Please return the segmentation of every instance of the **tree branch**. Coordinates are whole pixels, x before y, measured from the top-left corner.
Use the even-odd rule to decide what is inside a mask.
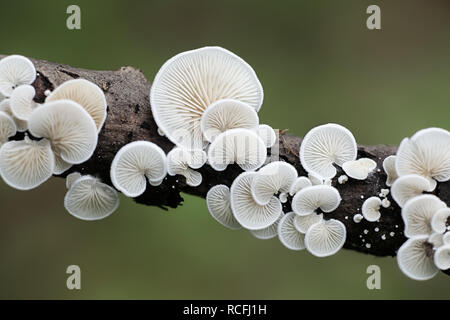
[[[87,70],[31,58],[39,74],[34,84],[36,91],[36,102],[43,102],[45,98],[44,91],[48,89],[52,90],[65,81],[76,78],[84,78],[97,84],[104,91],[108,105],[108,117],[99,137],[98,146],[92,158],[83,164],[75,166],[62,176],[74,171],[99,177],[106,183],[111,184],[109,171],[111,162],[119,149],[127,143],[138,140],[145,140],[157,143],[167,154],[174,146],[167,138],[159,135],[151,111],[149,99],[150,84],[141,71],[132,67],[123,67],[116,71],[99,71]],[[383,145],[375,146],[359,146],[358,157],[369,157],[378,163],[378,169],[365,180],[361,181],[351,179],[343,185],[337,184],[337,177],[343,173],[340,169],[332,184],[340,191],[342,199],[340,207],[334,212],[326,214],[326,218],[333,218],[342,221],[347,229],[347,239],[344,248],[378,256],[394,256],[397,250],[406,239],[403,234],[404,227],[400,209],[389,195],[390,208],[381,208],[382,217],[379,222],[373,223],[363,220],[359,223],[353,222],[353,215],[361,212],[363,201],[371,196],[378,195],[383,188],[388,188],[385,184],[386,176],[382,168],[384,158],[397,152],[395,147]],[[208,189],[217,184],[225,184],[230,186],[232,182],[242,171],[237,165],[230,165],[225,172],[217,172],[207,165],[198,170],[203,174],[203,183],[195,188],[187,186],[183,176],[168,176],[159,187],[147,186],[147,191],[135,200],[139,204],[176,208],[183,200],[180,191],[205,198]],[[279,157],[297,168],[299,175],[307,175],[300,163],[298,155],[301,138],[286,134],[282,132],[278,139]],[[446,203],[450,203],[450,183],[439,183],[435,193]],[[284,210],[290,210],[288,203]]]

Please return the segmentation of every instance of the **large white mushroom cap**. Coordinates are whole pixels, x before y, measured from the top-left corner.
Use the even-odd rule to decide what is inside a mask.
[[[333,187],[325,185],[318,185],[316,186],[307,187],[299,191],[294,197],[292,201],[292,208],[295,213],[299,215],[304,216],[314,213],[319,208],[326,213],[331,212],[338,208],[341,201],[340,195],[337,189]]]
[[[286,162],[280,161],[275,161],[266,165],[259,170],[257,175],[254,179],[252,189],[252,195],[257,204],[264,205],[268,203],[274,194],[280,193],[285,193],[289,192],[289,189],[297,177],[297,172],[294,166]]]
[[[238,222],[245,228],[251,230],[259,230],[270,226],[278,219],[282,211],[282,206],[280,202],[276,197],[272,197],[269,203],[263,206],[257,204],[254,200],[252,195],[251,188],[254,179],[257,173],[253,172],[245,172],[241,174],[234,180],[230,189],[230,201],[233,214]]]
[[[450,269],[450,245],[446,245],[439,247],[436,251],[434,255],[434,262],[437,267],[442,270],[446,270]]]
[[[241,229],[241,226],[237,221],[234,216],[231,209],[230,200],[230,189],[225,185],[216,185],[209,190],[206,197],[206,202],[208,210],[213,218],[222,225],[232,230]]]
[[[405,236],[410,237],[421,235],[429,235],[432,233],[431,222],[434,214],[439,210],[446,207],[446,204],[437,197],[433,195],[421,195],[407,201],[402,210],[402,215],[405,225],[405,230],[404,232]]]
[[[382,200],[379,198],[374,196],[365,200],[362,206],[362,213],[365,219],[370,222],[374,222],[378,220],[381,217],[380,208],[382,204]]]
[[[181,175],[185,177],[187,185],[195,187],[200,185],[202,181],[202,175],[198,172],[190,168],[189,164],[195,162],[198,157],[194,155],[194,151],[183,149],[178,147],[174,147],[167,155],[167,168],[168,174],[172,176],[177,175]],[[203,149],[198,152],[204,153]],[[206,160],[206,157],[203,158]]]
[[[0,91],[4,96],[9,97],[12,93],[14,89],[21,85],[27,84],[28,85],[33,83],[36,77],[36,71],[34,66],[32,62],[28,59],[22,56],[18,55],[10,55],[0,60]]]
[[[309,178],[302,176],[303,177],[298,177],[292,184],[289,190],[289,194],[292,196],[293,196],[298,192],[304,188],[311,186],[312,186],[312,184]]]
[[[142,194],[146,189],[146,179],[155,182],[161,182],[167,173],[167,162],[166,155],[162,149],[154,143],[146,141],[135,141],[123,146],[116,155],[111,165],[111,169],[110,174],[113,185],[120,191],[128,197],[136,197]]]
[[[398,177],[398,174],[397,174],[395,162],[396,162],[396,156],[392,155],[387,157],[386,157],[383,162],[383,168],[387,176],[386,184],[387,186],[391,186]]]
[[[306,234],[307,230],[314,224],[322,221],[323,219],[323,214],[320,214],[312,213],[310,214],[305,216],[301,216],[297,215],[294,219],[294,225],[297,230],[301,232]]]
[[[241,128],[256,130],[259,123],[259,119],[255,108],[247,104],[237,100],[231,99],[222,99],[224,100],[219,100],[211,104],[203,113],[201,120],[201,128],[204,138],[211,143],[220,133],[230,129]]]
[[[89,114],[93,119],[97,127],[99,133],[106,119],[107,113],[107,104],[105,96],[103,92],[96,84],[84,79],[73,79],[65,82],[59,86],[46,98],[46,102],[49,102],[61,100],[70,100],[75,102],[82,106]]]
[[[28,122],[29,130],[33,136],[48,139],[51,143],[52,149],[56,155],[66,162],[72,164],[79,164],[88,160],[92,155],[97,145],[97,129],[95,123],[86,111],[78,103],[68,100],[61,100],[47,103],[35,109],[32,114]]]
[[[418,131],[409,139],[405,137],[401,143],[397,153],[396,164],[396,170],[400,176],[411,174],[417,174],[427,178],[430,182],[433,191],[436,186],[436,180],[442,182],[450,180],[450,133],[446,130],[438,128],[429,128]]]
[[[21,141],[11,141],[4,144],[0,149],[0,175],[7,184],[16,189],[21,190],[29,190],[35,188],[45,182],[52,176],[54,167],[54,157],[49,140],[43,139],[39,141],[34,141],[26,137]]]
[[[348,161],[343,164],[342,167],[345,173],[350,177],[354,179],[361,180],[365,180],[371,172],[375,169],[377,165],[376,162],[371,159],[367,158],[361,158],[357,160]]]
[[[345,162],[355,160],[357,156],[357,145],[353,134],[346,128],[337,124],[325,124],[311,129],[305,136],[300,147],[300,160],[302,165],[307,172],[319,177],[324,180],[333,178],[337,172],[333,164],[342,166]]]
[[[415,280],[427,280],[432,278],[437,274],[439,270],[436,266],[433,260],[433,251],[432,244],[427,242],[428,236],[424,235],[422,236],[416,236],[406,241],[399,249],[397,255],[397,262],[402,272],[409,277]]]
[[[431,222],[431,226],[434,232],[436,232],[442,234],[447,231],[447,228],[450,224],[450,208],[446,207],[445,208],[439,209],[433,216]]]
[[[305,249],[305,245],[304,238],[305,240],[305,235],[297,230],[294,225],[294,220],[295,216],[296,216],[294,212],[290,212],[283,216],[278,225],[278,236],[281,243],[286,247],[291,250],[301,250]]]
[[[323,220],[322,221],[312,225],[307,231],[305,237],[305,245],[307,250],[312,254],[318,257],[324,257],[332,255],[338,252],[343,246],[346,240],[346,229],[343,223],[334,219]]]
[[[13,115],[10,104],[10,99],[8,98],[0,102],[0,111],[5,113],[11,117],[14,121],[19,132],[24,132],[28,130],[28,125],[27,121],[25,121],[18,119]]]
[[[103,183],[98,179],[90,176],[84,176],[75,181],[66,194],[64,204],[67,211],[72,215],[79,219],[91,221],[105,218],[114,212],[117,208],[119,206],[120,200],[119,196],[115,189]]]
[[[392,185],[391,189],[391,193],[393,198],[397,203],[402,208],[408,200],[420,195],[425,191],[431,191],[432,187],[428,179],[424,177],[415,174],[398,177]]]
[[[232,129],[224,132],[217,137],[210,145],[208,151],[208,161],[210,165],[214,170],[219,171],[225,170],[228,164],[235,163],[239,165],[243,170],[248,171],[255,170],[263,165],[267,157],[267,150],[263,141],[255,132],[247,129]]]
[[[22,85],[13,90],[10,99],[10,104],[11,110],[14,116],[19,120],[28,121],[33,111],[38,105],[38,104],[32,100],[35,96],[35,90],[33,86],[29,85]]]
[[[278,235],[278,226],[281,220],[284,216],[284,215],[281,211],[279,218],[271,225],[270,226],[263,229],[256,230],[252,230],[250,231],[253,236],[259,239],[264,240],[272,239]]]
[[[4,112],[0,111],[0,148],[3,143],[7,142],[9,137],[11,137],[15,135],[17,131],[17,128],[13,118]]]
[[[205,47],[198,49],[181,53],[166,62],[161,68],[155,78],[150,93],[150,101],[154,118],[157,124],[165,133],[171,141],[181,147],[197,149],[203,147],[203,137],[200,126],[200,120],[205,109],[216,101],[223,99],[235,99],[247,104],[258,111],[263,101],[263,89],[253,69],[243,60],[229,51],[219,47]],[[176,131],[183,131],[182,135]]]

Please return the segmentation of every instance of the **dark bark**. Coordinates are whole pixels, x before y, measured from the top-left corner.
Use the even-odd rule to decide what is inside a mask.
[[[65,81],[75,78],[84,78],[95,83],[103,89],[108,103],[108,117],[99,137],[98,146],[92,158],[83,164],[75,166],[68,172],[77,171],[99,177],[105,182],[111,184],[109,172],[111,162],[117,152],[123,145],[136,140],[145,140],[157,143],[166,153],[174,146],[167,138],[159,135],[150,109],[149,96],[150,84],[139,70],[132,67],[123,67],[116,71],[97,71],[81,69],[45,61],[32,59],[39,74],[34,84],[37,93],[36,100],[42,103],[45,98],[44,91],[48,89],[52,90]],[[339,190],[343,200],[339,208],[334,212],[325,215],[327,219],[332,218],[342,221],[347,226],[347,240],[344,248],[378,256],[394,256],[401,245],[406,239],[403,234],[404,225],[401,216],[401,211],[388,194],[391,204],[390,208],[381,208],[382,216],[379,222],[373,223],[364,220],[359,223],[353,222],[353,215],[359,213],[364,200],[371,196],[378,195],[381,189],[385,188],[386,175],[382,169],[382,162],[384,158],[397,152],[395,147],[383,145],[375,146],[359,146],[359,157],[367,157],[376,161],[380,170],[374,171],[365,181],[351,180],[341,186],[336,180],[342,172],[341,170],[333,181],[333,185]],[[137,203],[175,209],[183,200],[179,192],[205,197],[208,190],[216,184],[225,184],[230,186],[235,177],[242,171],[235,165],[229,166],[225,172],[217,172],[207,165],[199,170],[203,176],[203,183],[197,188],[186,186],[183,176],[168,176],[160,186],[154,187],[148,185],[147,190],[143,195],[135,199]],[[298,155],[301,138],[286,134],[282,131],[279,138],[279,157],[295,166],[300,175],[307,175],[300,163]],[[443,201],[450,203],[450,182],[439,184],[435,192]]]

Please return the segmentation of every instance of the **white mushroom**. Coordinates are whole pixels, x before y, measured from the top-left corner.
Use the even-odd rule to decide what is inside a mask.
[[[21,85],[14,90],[11,95],[10,100],[10,104],[11,110],[14,116],[19,120],[28,121],[33,111],[39,105],[33,101],[35,94],[35,90],[33,86],[29,85]]]
[[[45,182],[52,176],[54,167],[54,156],[49,141],[45,139],[38,141],[34,141],[26,137],[21,141],[11,141],[4,144],[0,149],[0,175],[7,184],[16,189],[21,190],[29,190],[35,188]]]
[[[71,168],[72,166],[73,165],[63,160],[60,156],[55,154],[55,164],[54,173],[55,175],[59,175],[65,172]]]
[[[81,178],[81,174],[78,172],[74,172],[70,174],[66,177],[66,188],[69,189],[70,189],[74,182],[80,178]]]
[[[434,254],[434,262],[437,267],[442,270],[446,270],[450,269],[450,245],[445,245],[440,247],[439,247]]]
[[[447,231],[447,228],[450,224],[450,208],[446,207],[437,211],[433,216],[431,222],[431,226],[434,232],[440,233],[442,234]]]
[[[252,192],[253,197],[256,203],[263,205],[268,204],[273,195],[279,193],[287,193],[290,187],[297,177],[297,172],[294,166],[286,162],[280,161],[275,161],[266,165],[259,170],[257,175],[253,181]]]
[[[325,185],[318,185],[316,186],[306,187],[298,192],[294,197],[292,201],[292,208],[295,213],[299,215],[305,216],[314,213],[319,208],[326,213],[334,211],[339,205],[341,201],[340,195],[337,189],[333,187]]]
[[[443,234],[441,233],[434,233],[430,235],[427,241],[432,244],[434,249],[436,249],[443,245],[444,245],[443,238]]]
[[[383,162],[383,168],[387,176],[386,184],[387,186],[391,186],[398,177],[395,164],[396,160],[396,156],[391,155],[391,156],[386,157]]]
[[[362,216],[364,215],[359,214],[355,214],[353,217],[353,221],[356,223],[360,223],[364,217]]]
[[[294,225],[297,230],[302,233],[306,234],[307,230],[314,224],[322,221],[323,219],[323,214],[320,214],[312,213],[310,214],[305,216],[301,216],[297,215],[294,219]]]
[[[433,251],[432,244],[428,243],[428,236],[424,235],[422,236],[416,236],[406,241],[399,249],[397,255],[397,262],[402,272],[409,277],[415,280],[427,280],[432,278],[437,274],[439,270],[435,265],[433,259]]]
[[[274,129],[268,125],[264,124],[262,124],[258,126],[257,131],[258,136],[263,140],[267,148],[270,148],[276,143],[277,137],[276,133]]]
[[[98,179],[90,176],[85,176],[76,180],[66,194],[64,201],[65,208],[73,216],[82,220],[92,221],[106,218],[118,208],[120,201],[119,196],[115,189],[103,183]]]
[[[82,106],[89,114],[95,122],[98,131],[99,133],[106,119],[107,113],[107,104],[105,96],[102,90],[96,84],[84,79],[73,79],[65,82],[56,88],[46,99],[46,103],[61,100],[70,100],[75,102]]]
[[[56,156],[60,157],[62,160],[71,164],[79,164],[84,162],[91,157],[97,145],[97,131],[95,123],[86,111],[78,104],[69,100],[59,100],[61,101],[50,102],[45,104],[34,110],[28,122],[29,130],[33,136],[48,139]]]
[[[271,239],[277,236],[278,234],[278,226],[281,220],[284,216],[284,215],[281,211],[281,213],[278,219],[271,225],[270,226],[263,229],[255,230],[251,230],[250,233],[255,237],[258,239],[265,240]]]
[[[198,172],[194,170],[189,167],[189,163],[193,163],[193,155],[191,151],[177,147],[174,147],[167,155],[167,170],[169,175],[173,176],[178,174],[184,176],[186,180],[187,185],[195,187],[200,185],[202,181],[202,175]]]
[[[231,129],[220,134],[210,145],[208,151],[208,160],[210,165],[214,170],[219,171],[225,170],[228,164],[235,163],[239,165],[244,171],[252,171],[262,166],[266,160],[267,152],[264,142],[253,131],[246,129]]]
[[[418,174],[428,179],[431,185],[431,191],[436,187],[436,181],[444,182],[450,180],[450,134],[447,130],[436,128],[429,128],[418,131],[409,139],[405,137],[401,143],[397,153],[396,164],[396,169],[400,177],[401,176],[412,174]]]
[[[238,128],[242,128],[254,130],[258,128],[259,119],[256,110],[249,105],[240,101],[232,99],[222,99],[224,100],[219,100],[211,104],[203,113],[201,120],[201,128],[204,138],[211,143],[218,135],[227,130]]]
[[[334,219],[323,220],[322,221],[312,225],[307,231],[305,237],[305,246],[308,251],[315,256],[320,257],[324,257],[332,255],[338,252],[343,246],[346,240],[346,229],[343,223]]]
[[[332,183],[331,179],[324,179],[320,178],[315,175],[311,173],[308,173],[308,177],[311,182],[311,183],[313,186],[318,185],[326,185],[331,186],[332,184]]]
[[[300,148],[300,160],[303,167],[306,171],[324,180],[333,178],[337,172],[333,164],[342,166],[345,162],[355,160],[357,155],[357,147],[355,139],[349,130],[337,124],[326,124],[314,128],[307,133],[302,142]]]
[[[10,99],[6,99],[0,102],[0,111],[5,113],[11,117],[14,121],[16,125],[17,129],[17,131],[22,132],[24,132],[28,130],[28,123],[25,121],[18,119],[13,115],[10,105]]]
[[[371,197],[367,199],[363,202],[362,209],[362,213],[365,219],[370,222],[374,222],[378,220],[381,216],[380,209],[382,202],[380,198],[376,197]]]
[[[135,141],[123,146],[116,155],[111,166],[111,180],[114,186],[125,195],[133,198],[142,194],[146,189],[146,178],[150,181],[157,182],[161,182],[167,173],[167,160],[164,151],[154,143],[146,141]]]
[[[375,169],[377,165],[376,162],[371,159],[367,158],[361,158],[357,160],[348,161],[343,164],[342,167],[345,173],[350,177],[354,179],[360,180],[364,180],[367,179],[368,175]]]
[[[294,212],[290,212],[283,216],[279,223],[278,228],[278,236],[281,243],[286,247],[291,250],[301,250],[305,249],[305,243],[304,241],[305,235],[297,230],[294,225],[294,220],[295,216],[296,216]]]
[[[408,200],[420,195],[425,191],[431,191],[431,186],[428,179],[421,176],[414,174],[402,176],[396,179],[391,188],[391,193],[393,198],[397,203],[402,208]]]
[[[434,214],[439,210],[446,207],[445,203],[443,202],[437,197],[433,195],[422,195],[408,200],[402,210],[402,215],[405,225],[405,229],[404,233],[406,237],[411,237],[419,235],[429,235],[432,233],[431,222]]]
[[[12,93],[14,89],[21,85],[27,84],[28,85],[33,83],[36,77],[36,71],[34,66],[32,62],[28,59],[22,56],[18,55],[12,55],[4,58],[0,60],[0,91],[4,96],[9,97]]]
[[[263,92],[262,87],[253,69],[243,60],[229,51],[219,47],[206,47],[181,53],[167,61],[161,68],[155,78],[150,93],[150,102],[154,118],[157,124],[165,133],[168,138],[179,147],[198,149],[204,147],[203,138],[200,126],[200,120],[205,109],[213,103],[222,99],[235,99],[247,104],[258,111],[263,101]]]
[[[209,190],[206,197],[206,202],[208,210],[212,217],[218,222],[222,225],[229,229],[234,230],[241,229],[241,225],[237,221],[233,215],[230,204],[230,189],[225,185],[216,185]]]
[[[263,206],[258,205],[254,200],[252,195],[251,188],[254,179],[257,173],[253,172],[245,172],[241,174],[234,180],[230,189],[230,201],[233,214],[238,222],[245,228],[251,230],[259,230],[270,226],[278,219],[282,211],[282,206],[280,202],[276,197],[272,197],[269,203]]]
[[[303,177],[298,177],[292,184],[289,190],[289,194],[292,196],[293,196],[298,192],[304,188],[311,186],[312,186],[312,184],[309,178],[302,176]]]
[[[4,112],[0,111],[0,147],[1,147],[3,143],[7,142],[9,138],[15,135],[17,131],[17,128],[13,118]]]
[[[339,175],[338,182],[340,184],[345,184],[348,180],[348,176],[346,175],[341,175],[340,177]]]
[[[443,239],[443,244],[448,245],[450,245],[450,233],[448,230],[443,236],[442,241]]]

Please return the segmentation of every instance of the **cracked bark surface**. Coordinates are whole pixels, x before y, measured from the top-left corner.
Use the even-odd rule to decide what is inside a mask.
[[[45,101],[45,90],[52,90],[65,81],[77,78],[83,78],[95,83],[104,91],[108,105],[108,116],[99,137],[97,149],[91,159],[84,163],[73,167],[62,176],[74,171],[99,177],[106,183],[111,184],[109,171],[111,162],[119,149],[127,143],[138,140],[145,140],[155,142],[167,153],[173,148],[173,144],[165,137],[158,134],[156,125],[153,119],[149,99],[150,84],[140,70],[132,67],[123,67],[115,71],[100,71],[88,70],[42,60],[31,59],[35,65],[38,75],[33,85],[36,89],[36,102]],[[344,248],[377,256],[395,256],[397,250],[406,239],[403,234],[404,225],[401,216],[401,211],[389,194],[390,208],[381,208],[382,217],[379,222],[373,223],[363,220],[359,223],[353,222],[353,215],[361,212],[363,201],[371,196],[377,196],[383,188],[389,188],[385,185],[386,175],[382,168],[383,158],[396,153],[396,147],[383,145],[367,146],[358,145],[358,157],[368,157],[377,162],[377,169],[364,181],[350,179],[344,185],[337,184],[337,178],[343,173],[340,167],[332,183],[340,192],[342,199],[341,205],[336,211],[324,215],[326,219],[333,218],[342,221],[347,229],[347,239]],[[179,192],[191,194],[204,198],[211,187],[217,184],[224,184],[230,186],[232,182],[242,171],[238,166],[232,165],[222,172],[217,172],[207,165],[198,170],[203,176],[202,184],[195,188],[187,186],[183,176],[168,176],[159,187],[147,186],[146,192],[135,200],[138,204],[157,206],[163,208],[176,208],[183,200]],[[306,175],[298,156],[299,149],[302,139],[281,131],[278,141],[279,157],[295,166],[300,175]],[[439,183],[434,193],[447,203],[450,203],[450,182]],[[289,204],[285,204],[285,210],[289,210]],[[274,159],[273,154],[267,157]]]

